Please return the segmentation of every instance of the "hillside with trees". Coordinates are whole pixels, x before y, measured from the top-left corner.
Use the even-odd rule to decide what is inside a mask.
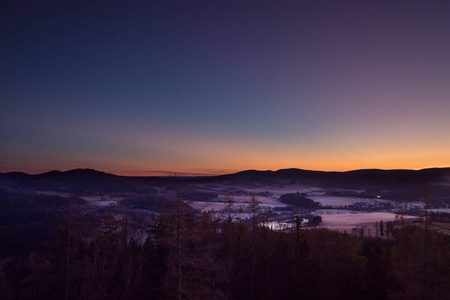
[[[308,209],[315,209],[320,208],[320,203],[313,201],[313,200],[306,197],[306,194],[303,194],[298,192],[296,193],[283,194],[279,199],[280,202],[291,205],[301,208]]]
[[[386,171],[374,170],[334,173],[290,169],[273,172],[247,171],[229,175],[201,178],[145,178],[117,176],[91,170],[75,170],[71,172],[51,172],[38,175],[19,173],[0,174],[0,299],[246,299],[317,299],[322,300],[347,299],[447,299],[450,292],[450,245],[449,230],[450,218],[448,212],[430,212],[427,207],[448,205],[448,169],[436,169],[421,171]],[[292,193],[290,182],[303,182],[305,186],[334,186],[331,190],[314,188],[325,195],[330,192],[353,197],[384,193],[408,197],[412,185],[422,188],[427,183],[427,202],[423,208],[417,207],[415,217],[406,223],[406,210],[398,209],[399,217],[392,222],[375,221],[373,225],[342,232],[316,227],[303,227],[303,222],[309,219],[309,226],[321,225],[322,217],[312,212],[321,206],[306,193]],[[294,221],[291,226],[275,230],[268,225],[268,216],[286,222],[285,216]],[[211,199],[222,205],[220,210],[201,210],[211,204]],[[256,197],[277,203],[277,207],[270,208]],[[423,195],[417,193],[412,199],[422,199]],[[362,187],[356,191],[342,187]],[[271,189],[286,192],[275,195]]]
[[[101,213],[97,222],[88,221],[92,216],[80,214],[74,205],[46,248],[38,248],[25,255],[10,257],[2,262],[0,272],[0,299],[7,299],[328,299],[446,299],[450,291],[450,273],[447,266],[450,259],[450,240],[448,235],[428,230],[426,226],[407,225],[390,228],[388,236],[377,230],[377,236],[366,236],[364,230],[342,233],[325,229],[303,229],[298,222],[293,229],[282,231],[271,230],[260,223],[261,214],[257,202],[253,201],[249,222],[232,218],[232,212],[218,219],[212,213],[201,213],[190,208],[179,193],[171,202],[170,206],[163,207],[157,214],[145,217],[123,207],[108,208]]]

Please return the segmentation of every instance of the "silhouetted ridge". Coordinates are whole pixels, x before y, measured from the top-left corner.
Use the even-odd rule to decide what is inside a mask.
[[[8,172],[6,173],[0,173],[0,176],[14,177],[17,178],[25,178],[30,176],[29,174],[22,172]]]
[[[62,171],[55,170],[41,174],[33,175],[34,176],[42,178],[62,178],[79,177],[100,178],[104,177],[103,178],[112,176],[116,177],[120,177],[121,176],[106,173],[101,171],[99,171],[92,169],[74,169],[66,171],[62,172]]]
[[[284,181],[286,182],[319,187],[334,188],[344,188],[355,189],[380,186],[395,187],[395,185],[412,187],[419,184],[444,181],[450,178],[450,168],[437,168],[418,170],[395,170],[365,169],[342,172],[315,171],[291,168],[292,169],[282,169],[275,171],[267,171],[247,170],[232,174],[213,177],[208,181],[240,181],[245,184],[249,182],[274,183]]]
[[[38,190],[52,190],[70,192],[93,192],[98,191],[121,192],[141,192],[146,190],[141,183],[133,181],[132,178],[110,174],[92,169],[75,169],[63,172],[57,170],[35,175],[30,175],[23,173],[10,173],[0,177],[0,183],[13,187],[19,186],[23,188]]]
[[[64,173],[63,172],[58,170],[53,170],[51,171],[39,174],[33,175],[31,176],[40,177],[55,177],[62,176],[60,175]]]
[[[442,196],[448,194],[446,187],[450,181],[450,168],[434,168],[418,170],[391,170],[367,169],[339,172],[315,171],[291,168],[272,171],[247,170],[231,174],[217,176],[185,177],[170,178],[158,177],[121,176],[90,169],[75,169],[63,172],[56,170],[36,175],[30,175],[19,172],[11,172],[0,175],[0,183],[7,186],[38,190],[50,190],[70,192],[91,192],[95,191],[112,192],[143,192],[148,191],[149,186],[168,186],[173,185],[174,180],[182,181],[188,184],[194,183],[225,183],[251,185],[259,184],[275,186],[293,184],[312,187],[331,189],[337,191],[341,189],[364,190],[368,198],[378,194],[388,198],[403,199],[421,198],[426,184],[437,193]],[[438,188],[433,185],[444,182]],[[391,190],[387,195],[381,191]]]

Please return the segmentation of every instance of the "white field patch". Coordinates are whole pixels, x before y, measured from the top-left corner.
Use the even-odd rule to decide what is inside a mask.
[[[250,219],[251,218],[251,214],[247,213],[242,213],[236,212],[238,213],[233,213],[229,214],[225,212],[216,212],[214,215],[215,218],[224,220],[230,217],[235,221]]]
[[[123,199],[120,197],[113,197],[109,195],[100,196],[98,195],[94,195],[92,196],[83,196],[79,197],[81,198],[88,202],[89,204],[97,206],[107,206],[116,205]]]
[[[232,200],[234,206],[238,206],[247,205],[251,202],[252,196],[246,195],[242,195],[238,196],[234,195],[231,196],[222,194],[217,197],[212,199],[208,202],[203,202],[205,203],[209,203],[213,204],[216,203],[221,203],[226,204],[227,201]],[[259,196],[255,196],[256,199],[259,205],[263,207],[283,207],[287,206],[287,205],[278,201],[278,200],[271,197]]]
[[[98,202],[102,201],[102,197],[103,198],[107,199],[106,198],[102,196],[83,196],[79,197],[89,202]]]
[[[217,211],[222,210],[226,208],[228,204],[226,201],[230,198],[223,195],[219,195],[219,197],[212,200],[208,202],[201,202],[197,201],[189,202],[189,205],[194,208],[203,211],[210,211],[212,210]],[[266,208],[284,207],[289,206],[276,200],[268,197],[256,197],[258,204],[261,208]],[[232,207],[235,211],[241,209],[245,211],[249,205],[251,200],[251,196],[235,196],[231,198],[233,201]]]
[[[322,217],[322,221],[321,226],[326,227],[351,227],[374,226],[375,222],[384,221],[382,222],[392,221],[400,217],[394,213],[384,212],[364,212],[345,210],[317,210],[314,212]],[[404,218],[417,218],[412,216],[404,216]]]
[[[380,203],[390,203],[395,204],[396,202],[391,200],[383,199],[362,198],[350,197],[325,196],[309,196],[306,198],[309,198],[317,202],[318,202],[323,206],[335,206],[335,207],[352,205],[356,203],[365,203],[375,205],[373,204]]]
[[[325,196],[312,196],[310,197],[306,197],[316,201],[314,202],[318,202],[323,206],[336,206],[336,207],[340,206],[351,205],[355,203],[356,202],[361,202],[360,199],[349,197],[345,197]]]
[[[206,202],[192,201],[194,202],[189,202],[189,205],[193,208],[199,210],[203,211],[201,212],[214,211],[218,211],[223,209],[226,207],[226,203],[220,202]]]
[[[277,230],[276,231],[289,229],[295,227],[295,224],[293,223],[289,223],[273,221],[272,222],[268,222],[264,223],[264,226],[273,230]]]
[[[102,201],[98,202],[94,202],[90,203],[93,205],[100,206],[113,206],[119,204],[115,201]]]

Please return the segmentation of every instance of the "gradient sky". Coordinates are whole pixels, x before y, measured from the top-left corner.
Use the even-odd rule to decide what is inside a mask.
[[[55,169],[90,168],[123,175],[212,174],[228,173],[246,169],[268,169],[295,168],[339,171],[366,168],[417,168],[450,166],[450,3],[446,1],[335,1],[269,1],[26,1],[14,0],[0,3],[0,172],[22,171],[34,174]]]

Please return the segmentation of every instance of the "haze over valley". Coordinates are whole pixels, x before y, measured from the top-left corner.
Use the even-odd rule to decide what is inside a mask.
[[[267,221],[293,225],[294,215],[319,215],[324,220],[319,225],[342,230],[350,230],[355,227],[370,226],[377,221],[392,221],[399,218],[399,212],[417,218],[424,207],[449,213],[450,201],[450,169],[441,168],[418,170],[361,170],[346,172],[323,172],[292,169],[273,171],[256,171],[252,170],[220,176],[184,177],[169,176],[161,177],[139,177],[119,176],[90,169],[76,169],[64,172],[55,171],[34,175],[13,172],[0,175],[1,188],[5,192],[40,197],[48,196],[63,203],[72,196],[85,202],[87,210],[111,208],[125,206],[129,209],[151,214],[177,197],[176,188],[183,194],[183,198],[192,209],[224,216],[230,204],[238,217],[245,219],[249,218],[249,205],[253,197],[267,216]],[[291,200],[283,201],[287,195],[291,195]],[[312,203],[302,203],[301,199],[306,199]]]

